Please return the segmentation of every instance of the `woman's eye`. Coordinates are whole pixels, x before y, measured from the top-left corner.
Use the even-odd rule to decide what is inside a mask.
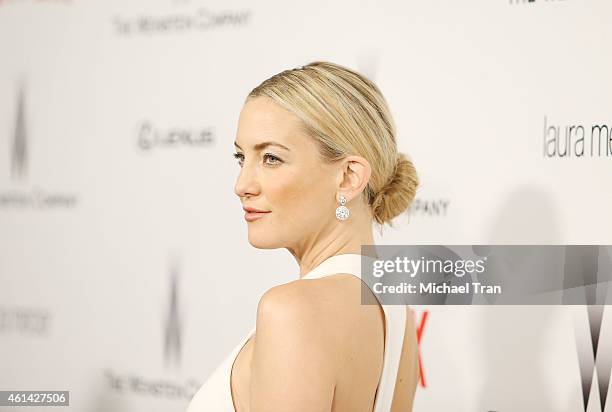
[[[274,155],[270,154],[271,153],[266,153],[264,156],[264,163],[268,164],[269,165],[274,165],[282,163],[282,160]],[[242,166],[244,162],[244,155],[240,153],[233,153],[233,157],[237,160],[239,165]]]
[[[238,153],[233,153],[233,157],[238,160],[238,163],[241,167],[244,159],[244,156],[242,154]]]
[[[277,164],[282,163],[281,159],[269,153],[267,153],[264,155],[264,159],[270,159],[273,161],[270,163],[267,164]]]

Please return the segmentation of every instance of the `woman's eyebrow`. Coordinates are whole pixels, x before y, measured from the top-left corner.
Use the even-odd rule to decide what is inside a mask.
[[[259,151],[263,149],[268,146],[277,146],[288,151],[290,151],[291,150],[287,147],[277,142],[271,141],[265,141],[267,142],[262,142],[257,144],[253,146],[254,151]],[[242,150],[242,148],[235,142],[234,141],[234,145],[238,148]]]

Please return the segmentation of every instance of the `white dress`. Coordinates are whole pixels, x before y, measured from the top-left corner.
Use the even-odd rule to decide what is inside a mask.
[[[383,367],[376,395],[373,412],[390,412],[395,387],[395,383],[400,361],[405,330],[406,314],[406,307],[402,305],[381,305],[385,316],[386,328]],[[230,383],[230,374],[235,358],[251,336],[255,331],[255,327],[247,334],[214,371],[194,396],[188,406],[186,412],[235,412],[233,405]],[[374,258],[357,254],[342,254],[329,257],[300,279],[312,279],[342,273],[348,273],[361,278],[361,258],[372,259]]]

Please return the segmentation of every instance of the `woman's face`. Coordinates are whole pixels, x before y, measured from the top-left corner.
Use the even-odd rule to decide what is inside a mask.
[[[240,114],[235,145],[240,171],[234,190],[239,197],[243,207],[261,210],[267,213],[246,214],[249,242],[256,248],[277,248],[284,247],[294,249],[306,246],[334,226],[337,189],[342,175],[338,166],[327,164],[320,159],[314,140],[301,131],[299,118],[267,97],[258,97],[247,101]]]

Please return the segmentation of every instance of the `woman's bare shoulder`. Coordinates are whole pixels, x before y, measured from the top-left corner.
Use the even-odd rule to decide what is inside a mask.
[[[337,274],[315,279],[300,279],[272,287],[263,294],[258,305],[258,316],[284,316],[311,317],[321,322],[342,320],[332,312],[340,309],[349,310],[358,308],[359,299],[355,300],[355,297],[359,298],[361,283],[360,279],[349,274]]]
[[[329,315],[329,305],[326,301],[329,294],[319,281],[308,282],[299,280],[271,288],[263,294],[258,304],[251,373],[252,404],[271,409],[276,405],[284,410],[299,410],[301,405],[308,404],[315,410],[324,410],[332,403],[338,368],[338,345],[331,322],[327,319]],[[281,386],[285,389],[280,394],[277,388]]]
[[[360,300],[362,283],[360,279],[350,274],[338,274],[315,279],[302,279],[293,281],[273,287],[264,293],[259,302],[257,310],[257,329],[261,323],[271,326],[277,325],[279,329],[296,326],[306,336],[317,335],[329,350],[334,350],[338,353],[346,350],[347,340],[359,329],[376,328],[380,319],[380,309],[375,305],[362,305]]]

